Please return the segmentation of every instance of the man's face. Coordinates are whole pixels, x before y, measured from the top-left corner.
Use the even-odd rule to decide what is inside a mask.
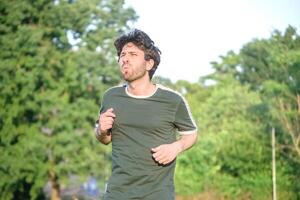
[[[148,70],[152,69],[151,63],[150,61],[146,61],[144,58],[144,52],[132,43],[130,42],[126,44],[125,44],[120,54],[119,61],[120,70],[123,76],[124,80],[131,82],[142,78],[146,76],[148,76]]]

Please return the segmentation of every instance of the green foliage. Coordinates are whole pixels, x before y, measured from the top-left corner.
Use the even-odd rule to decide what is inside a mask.
[[[195,194],[204,191],[214,190],[219,191],[220,195],[236,198],[244,193],[258,194],[255,199],[263,199],[261,195],[265,194],[267,198],[271,195],[270,188],[272,188],[270,166],[270,147],[266,142],[267,137],[264,136],[260,125],[252,114],[251,108],[260,103],[260,99],[258,95],[249,91],[248,87],[241,85],[230,76],[223,76],[215,77],[219,84],[207,87],[193,85],[199,88],[197,93],[191,93],[192,89],[188,89],[187,98],[199,125],[200,129],[200,137],[198,142],[195,147],[179,157],[176,178],[177,192],[185,194]],[[191,86],[186,88],[194,88]]]
[[[249,85],[251,89],[259,94],[262,102],[254,107],[252,115],[257,117],[257,121],[261,126],[265,128],[265,132],[269,132],[271,126],[276,129],[277,153],[278,159],[280,163],[286,163],[286,165],[280,165],[278,170],[280,178],[278,180],[280,194],[285,194],[287,199],[299,198],[299,189],[297,177],[299,177],[300,151],[300,115],[299,111],[300,93],[300,86],[299,82],[300,70],[300,38],[295,28],[289,26],[284,33],[278,31],[274,31],[270,39],[253,40],[245,45],[238,54],[231,52],[222,57],[222,62],[218,63],[214,62],[213,65],[217,72],[212,77],[222,74],[230,74],[237,80],[244,84]]]
[[[36,1],[25,0],[21,1],[1,1],[0,8],[0,72],[0,109],[0,163],[0,181],[1,199],[34,199],[43,198],[42,189],[48,181],[54,181],[61,186],[65,186],[69,184],[70,177],[76,175],[82,181],[92,174],[105,181],[109,174],[109,166],[107,162],[107,149],[98,144],[93,133],[93,125],[98,112],[102,94],[108,87],[118,83],[120,78],[113,48],[113,40],[120,32],[128,28],[127,22],[136,19],[133,9],[123,7],[124,0],[108,0],[54,1],[40,0]]]

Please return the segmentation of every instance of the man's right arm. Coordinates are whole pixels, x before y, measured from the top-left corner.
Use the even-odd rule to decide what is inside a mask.
[[[109,144],[112,140],[111,131],[114,121],[115,115],[113,112],[113,108],[109,108],[109,109],[105,111],[106,112],[100,114],[99,120],[97,120],[98,124],[96,124],[96,129],[95,131],[97,140],[104,144]]]
[[[100,128],[98,128],[97,127],[95,132],[97,140],[103,144],[107,145],[108,144],[111,142],[111,132],[104,134],[101,133],[99,129]]]

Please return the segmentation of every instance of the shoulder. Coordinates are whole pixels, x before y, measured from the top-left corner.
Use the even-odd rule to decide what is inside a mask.
[[[124,91],[125,85],[117,85],[119,86],[115,86],[111,87],[105,91],[103,96],[111,96],[109,95],[119,94],[119,93]]]
[[[126,85],[117,85],[119,86],[114,86],[107,89],[104,93],[104,94],[117,92],[120,91],[124,90],[125,86]]]
[[[177,91],[172,89],[168,87],[166,87],[162,85],[158,84],[158,88],[162,94],[163,95],[168,98],[178,101],[180,101],[184,100],[184,98],[182,94]]]

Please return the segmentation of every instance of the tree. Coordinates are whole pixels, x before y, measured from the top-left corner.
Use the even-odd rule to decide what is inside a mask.
[[[179,157],[178,162],[178,166],[176,173],[176,184],[183,186],[178,188],[180,193],[193,194],[205,191],[213,191],[220,196],[226,196],[230,198],[236,198],[246,193],[249,193],[258,199],[263,199],[262,193],[267,197],[272,193],[267,193],[271,187],[271,177],[268,173],[270,167],[269,163],[270,159],[268,155],[269,150],[268,145],[265,145],[266,140],[261,133],[261,126],[252,115],[251,110],[254,106],[260,102],[259,95],[249,91],[248,86],[242,86],[231,77],[222,75],[214,78],[216,85],[198,87],[197,92],[192,92],[188,89],[187,97],[196,120],[198,124],[200,137],[198,142],[195,147]],[[193,90],[197,87],[189,87]]]
[[[300,174],[299,168],[300,164],[300,99],[300,38],[295,29],[290,25],[283,34],[282,32],[275,30],[269,39],[254,40],[244,45],[238,54],[231,52],[222,57],[222,62],[213,64],[217,74],[233,74],[235,78],[244,84],[249,84],[253,91],[259,92],[263,101],[261,105],[265,106],[265,117],[261,118],[266,125],[266,130],[270,131],[270,125],[276,128],[278,147],[281,162],[288,163],[288,166],[284,167],[287,174],[290,174],[290,181],[295,183],[298,182],[296,177]],[[299,191],[299,184],[291,184],[295,191]]]
[[[284,144],[285,148],[290,149],[292,154],[298,158],[298,162],[300,163],[300,107],[300,82],[299,78],[300,74],[300,37],[296,34],[296,29],[290,26],[286,30],[283,35],[279,31],[275,31],[270,39],[256,40],[247,44],[243,47],[238,55],[231,52],[224,58],[221,64],[214,63],[215,69],[219,72],[230,71],[235,74],[235,77],[243,83],[249,83],[252,87],[252,89],[261,93],[266,101],[270,102],[269,105],[272,115],[280,124],[284,132],[289,137],[289,142]],[[225,64],[228,60],[232,60],[231,64]]]
[[[124,0],[84,0],[80,1],[64,0],[39,0],[35,1],[25,0],[21,1],[1,1],[0,8],[0,71],[0,108],[0,163],[0,181],[1,199],[36,199],[43,198],[42,190],[47,182],[51,182],[51,199],[60,199],[60,189],[67,185],[70,176],[77,175],[82,180],[92,174],[105,179],[109,175],[106,150],[97,144],[92,131],[99,107],[101,95],[106,88],[119,82],[120,78],[112,46],[114,38],[121,32],[129,28],[128,22],[137,19],[132,8],[124,8]]]

